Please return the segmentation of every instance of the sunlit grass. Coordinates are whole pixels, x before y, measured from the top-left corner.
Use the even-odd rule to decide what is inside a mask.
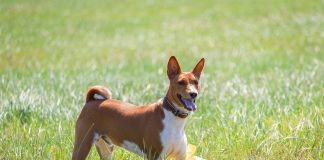
[[[0,159],[71,159],[75,122],[84,102],[85,92],[89,86],[100,84],[109,87],[115,98],[138,104],[151,103],[164,96],[167,89],[166,63],[170,55],[176,55],[185,70],[190,70],[201,57],[207,58],[202,81],[202,92],[198,102],[198,111],[189,118],[186,130],[189,143],[197,145],[197,155],[209,159],[323,159],[324,155],[324,51],[324,3],[319,1],[202,1],[166,1],[162,2],[146,1],[139,2],[131,1],[116,2],[112,1],[17,1],[5,0],[0,3],[0,134]],[[115,159],[142,159],[121,149],[115,151]],[[99,159],[93,148],[89,159]]]

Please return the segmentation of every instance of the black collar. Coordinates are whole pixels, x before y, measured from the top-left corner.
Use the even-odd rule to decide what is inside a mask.
[[[190,113],[182,112],[170,103],[168,99],[167,98],[166,96],[163,100],[163,107],[170,111],[176,116],[182,118],[186,118],[189,114]]]

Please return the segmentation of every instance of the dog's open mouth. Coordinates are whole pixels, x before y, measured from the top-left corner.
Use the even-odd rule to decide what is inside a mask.
[[[184,98],[179,94],[177,94],[177,96],[181,102],[188,111],[196,111],[195,99],[194,98],[188,99]]]

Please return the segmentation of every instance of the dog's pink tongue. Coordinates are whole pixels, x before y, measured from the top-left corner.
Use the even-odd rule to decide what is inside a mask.
[[[194,102],[194,99],[186,99],[182,98],[183,102],[185,103],[186,107],[192,111],[196,111],[196,106]]]

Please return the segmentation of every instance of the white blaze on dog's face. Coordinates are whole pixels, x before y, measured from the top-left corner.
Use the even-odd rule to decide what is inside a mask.
[[[168,69],[167,71],[170,82],[170,85],[168,93],[168,98],[172,100],[172,102],[176,104],[177,106],[182,107],[189,111],[194,111],[196,110],[195,99],[198,95],[200,89],[199,82],[200,76],[203,69],[205,60],[202,58],[191,72],[182,72],[178,62],[174,56],[172,56],[169,60],[168,65]]]

